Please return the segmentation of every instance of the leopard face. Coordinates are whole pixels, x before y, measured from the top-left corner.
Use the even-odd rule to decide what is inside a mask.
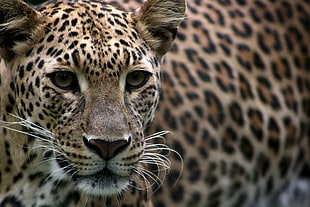
[[[158,102],[160,86],[160,68],[161,58],[169,48],[175,36],[176,29],[183,16],[185,6],[183,1],[149,1],[136,12],[124,12],[107,3],[99,1],[54,1],[43,5],[35,10],[19,0],[0,2],[1,83],[1,119],[1,154],[8,163],[1,166],[1,179],[0,201],[5,206],[13,202],[20,202],[27,207],[37,203],[69,206],[70,202],[84,203],[99,202],[106,197],[116,196],[118,201],[125,191],[136,184],[142,178],[147,163],[156,159],[152,154],[153,147],[149,147],[145,140],[144,130],[151,121]],[[146,199],[140,195],[126,202],[142,202]],[[143,184],[135,188],[144,189]],[[83,200],[87,196],[93,198]]]

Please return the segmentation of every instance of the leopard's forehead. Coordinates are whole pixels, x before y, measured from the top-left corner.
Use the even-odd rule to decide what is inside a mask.
[[[137,67],[154,73],[158,72],[159,61],[148,45],[139,35],[135,27],[135,21],[132,17],[132,13],[120,10],[109,4],[104,2],[88,1],[82,1],[69,2],[65,1],[43,5],[39,10],[42,14],[44,19],[44,35],[35,48],[35,53],[41,53],[44,49],[45,60],[54,61],[55,67],[62,65],[65,67],[73,67],[83,73],[89,74],[87,79],[95,81],[94,77],[105,77],[111,79],[111,77],[119,77],[124,70],[129,70]],[[49,67],[47,69],[54,69]]]

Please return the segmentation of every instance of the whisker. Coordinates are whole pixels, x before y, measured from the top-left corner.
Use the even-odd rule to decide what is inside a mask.
[[[22,126],[24,126],[33,130],[37,132],[42,132],[39,134],[46,135],[50,135],[48,134],[52,135],[52,133],[48,130],[43,127],[33,123],[28,120],[22,118],[14,114],[9,114],[13,117],[20,120],[20,122],[6,122],[4,123],[10,124],[14,124]]]
[[[139,162],[142,163],[155,166],[157,170],[154,170],[159,173],[165,173],[161,176],[165,177],[166,174],[168,174],[171,168],[171,162],[169,158],[170,153],[172,153],[178,156],[181,162],[181,166],[180,173],[174,185],[180,180],[183,170],[184,166],[183,165],[183,159],[182,157],[176,150],[172,149],[167,145],[166,146],[166,141],[164,137],[162,137],[170,132],[168,131],[160,131],[146,137],[145,139],[146,143],[144,148],[145,150],[144,154],[140,160]],[[157,179],[162,183],[163,181],[156,175]],[[153,174],[148,176],[153,177],[155,174],[151,172]],[[153,143],[155,142],[161,142],[159,143]],[[146,171],[149,172],[151,171]]]
[[[129,185],[134,188],[138,190],[145,191],[146,191],[147,197],[149,196],[149,190],[151,189],[151,186],[148,180],[144,175],[143,173],[136,169],[134,169],[135,174],[133,175],[136,175],[137,179],[140,181],[142,177],[142,181],[144,182],[145,187],[141,186],[140,187],[136,185],[130,184]],[[138,182],[136,183],[140,183],[140,184],[142,183]],[[148,187],[149,185],[150,187]]]
[[[154,193],[155,192],[158,190],[162,183],[164,179],[160,179],[157,175],[153,173],[146,168],[141,167],[137,167],[135,170],[136,174],[140,176],[143,180],[145,184],[145,188],[139,188],[140,190],[144,190],[146,191],[148,196],[150,196],[150,195],[149,191],[154,189]],[[153,188],[154,185],[158,186],[155,188]],[[137,186],[136,188],[138,188]]]
[[[153,139],[160,139],[165,141],[165,138],[163,136],[171,132],[167,131],[159,131],[161,132],[157,132],[146,137],[145,140],[147,142]]]
[[[137,170],[143,174],[143,175],[147,175],[153,182],[154,180],[154,185],[155,183],[160,186],[161,184],[161,182],[160,183],[157,181],[161,181],[161,180],[158,176],[150,171],[146,168],[141,167],[137,167]]]

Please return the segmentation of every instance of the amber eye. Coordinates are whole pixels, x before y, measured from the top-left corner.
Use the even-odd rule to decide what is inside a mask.
[[[127,89],[137,89],[145,85],[149,78],[151,74],[152,73],[150,73],[146,71],[141,70],[137,70],[128,74],[126,78],[126,85]]]
[[[74,73],[67,71],[57,71],[59,72],[55,72],[48,75],[50,78],[53,84],[54,84],[61,89],[66,90],[76,90],[78,87],[78,82],[76,77]]]

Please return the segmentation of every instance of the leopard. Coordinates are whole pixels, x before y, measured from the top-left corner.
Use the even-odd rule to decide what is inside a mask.
[[[149,130],[150,133],[163,130],[171,131],[165,137],[165,142],[168,146],[181,154],[182,158],[173,153],[169,157],[173,166],[162,185],[153,197],[154,205],[160,207],[289,207],[310,207],[309,163],[310,159],[310,14],[310,2],[303,0],[187,0],[186,18],[181,24],[171,50],[166,54],[162,67],[162,90],[158,110]],[[121,1],[127,9],[133,9],[139,5],[140,1]]]
[[[170,167],[167,158],[158,156],[160,151],[170,149],[165,145],[151,143],[155,139],[160,139],[164,131],[147,136],[143,133],[147,125],[152,121],[159,98],[160,84],[160,67],[163,55],[168,51],[175,37],[179,23],[184,19],[185,0],[149,0],[134,11],[124,11],[112,4],[101,0],[52,0],[41,5],[32,7],[21,0],[0,0],[0,117],[0,207],[65,207],[146,206],[151,207],[152,203],[150,199],[152,179],[155,175],[148,166],[155,165],[162,171]]]
[[[153,198],[155,206],[164,207],[176,206],[182,207],[310,207],[310,173],[309,168],[310,150],[310,2],[301,0],[193,0],[187,2],[186,20],[181,23],[176,40],[171,50],[165,57],[165,61],[162,66],[162,92],[158,110],[149,132],[166,129],[171,132],[166,137],[166,144],[180,153],[183,161],[174,154],[170,155],[172,167],[163,184]]]

